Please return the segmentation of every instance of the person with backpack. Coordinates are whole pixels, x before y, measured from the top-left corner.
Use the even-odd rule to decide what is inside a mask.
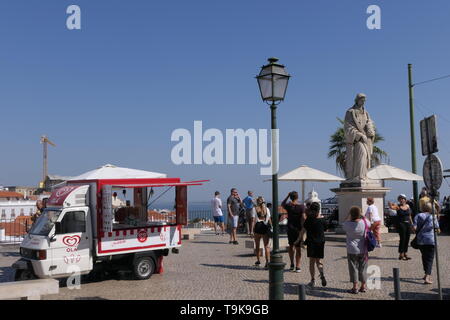
[[[365,218],[371,223],[371,230],[373,233],[375,237],[377,242],[376,246],[380,248],[382,247],[381,242],[380,230],[381,226],[381,219],[379,215],[378,209],[375,205],[374,202],[375,204],[374,198],[370,197],[368,197],[366,202],[368,206],[365,214]]]
[[[424,272],[424,284],[432,284],[431,276],[432,270],[433,261],[435,254],[435,249],[434,228],[436,228],[439,233],[439,224],[436,217],[433,224],[432,207],[432,202],[427,202],[422,205],[422,209],[425,211],[416,215],[414,219],[413,228],[416,233],[416,241],[418,249],[420,250]],[[415,246],[412,244],[413,248]]]
[[[367,279],[368,253],[367,242],[367,233],[370,227],[370,222],[362,216],[360,207],[352,206],[350,210],[348,219],[343,224],[343,228],[347,235],[346,242],[348,267],[349,269],[350,281],[354,286],[347,292],[354,294],[358,294],[358,292],[364,293],[367,289],[366,285]],[[358,283],[362,283],[358,291]]]

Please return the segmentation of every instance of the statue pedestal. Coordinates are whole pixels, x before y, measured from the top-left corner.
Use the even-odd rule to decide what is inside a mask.
[[[347,219],[351,206],[359,206],[362,210],[362,214],[364,215],[367,209],[367,198],[371,197],[374,199],[374,203],[378,210],[381,220],[381,226],[380,233],[387,233],[388,229],[384,225],[384,196],[392,189],[383,187],[380,181],[372,180],[369,182],[356,183],[346,182],[341,183],[339,188],[331,189],[338,197],[339,221],[340,226]],[[340,233],[343,232],[342,228],[338,228],[335,232]]]

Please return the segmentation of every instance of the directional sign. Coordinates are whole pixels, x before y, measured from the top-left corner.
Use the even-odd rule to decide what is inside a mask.
[[[430,154],[426,159],[424,163],[423,170],[423,176],[424,182],[426,186],[429,190],[436,191],[440,188],[443,180],[442,164],[440,160],[436,155]]]
[[[436,121],[437,123],[436,114],[420,121],[421,139],[422,151],[422,155],[426,156],[427,155],[438,152],[437,140],[437,136]]]

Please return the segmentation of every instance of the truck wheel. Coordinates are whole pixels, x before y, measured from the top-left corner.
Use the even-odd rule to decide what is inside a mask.
[[[32,271],[27,269],[23,270],[16,270],[15,277],[15,281],[23,281],[36,279],[36,277]]]
[[[140,280],[144,280],[149,279],[154,272],[156,267],[154,262],[152,258],[150,257],[139,257],[134,261],[133,270],[136,279]]]

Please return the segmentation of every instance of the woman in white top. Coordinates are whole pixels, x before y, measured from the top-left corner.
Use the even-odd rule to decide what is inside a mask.
[[[381,223],[381,219],[379,215],[378,209],[374,204],[374,198],[370,197],[368,198],[366,204],[367,202],[368,207],[365,214],[365,218],[371,223],[371,230],[373,233],[377,241],[377,247],[381,248],[381,240],[380,233]]]
[[[265,253],[265,257],[266,261],[265,267],[267,270],[270,255],[269,240],[269,230],[271,223],[270,212],[266,205],[264,198],[260,196],[256,201],[256,221],[254,229],[254,236],[256,251],[256,256],[257,260],[255,266],[260,267],[260,243],[261,237],[263,240]]]

